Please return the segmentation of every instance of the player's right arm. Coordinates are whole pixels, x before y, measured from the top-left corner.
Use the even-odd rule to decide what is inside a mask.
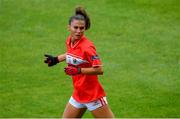
[[[66,57],[66,53],[62,54],[58,56],[57,57],[59,62],[65,61]]]
[[[59,55],[55,57],[51,55],[46,55],[48,54],[43,55],[47,58],[43,61],[47,64],[48,64],[49,68],[50,67],[57,64],[58,63],[64,61],[66,58],[66,53]]]

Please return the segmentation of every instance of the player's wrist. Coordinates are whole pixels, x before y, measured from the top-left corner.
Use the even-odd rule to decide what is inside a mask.
[[[55,62],[55,63],[59,63],[60,62],[58,58],[58,56],[54,58]]]

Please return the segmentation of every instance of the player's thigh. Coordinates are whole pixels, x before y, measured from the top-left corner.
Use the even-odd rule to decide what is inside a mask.
[[[68,102],[64,111],[62,118],[81,118],[86,110],[86,108],[77,108],[72,105]]]
[[[107,104],[103,106],[92,111],[91,111],[94,117],[97,118],[114,118],[114,114],[113,113],[108,105],[109,104]]]

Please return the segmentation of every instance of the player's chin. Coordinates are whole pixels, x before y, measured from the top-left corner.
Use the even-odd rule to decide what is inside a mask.
[[[77,36],[73,37],[77,40],[81,39],[82,36],[78,35]]]

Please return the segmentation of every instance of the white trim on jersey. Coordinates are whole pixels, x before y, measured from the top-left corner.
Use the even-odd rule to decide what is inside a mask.
[[[75,65],[76,66],[81,64],[90,63],[86,60],[84,60],[78,56],[76,56],[72,54],[68,53],[67,55],[66,53],[66,62],[69,64]]]
[[[78,58],[82,59],[82,57],[69,53],[65,54],[68,55]]]

